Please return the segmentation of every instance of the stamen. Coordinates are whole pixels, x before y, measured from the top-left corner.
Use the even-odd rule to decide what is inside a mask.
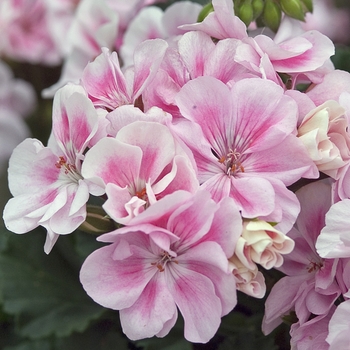
[[[315,262],[310,260],[309,259],[310,263],[307,270],[308,272],[309,273],[310,273],[317,270],[321,269],[323,267],[323,263],[321,262]]]
[[[60,169],[63,167],[65,170],[64,169],[65,174],[68,174],[68,172],[75,172],[76,170],[76,169],[75,165],[67,163],[66,159],[62,156],[60,156],[58,161],[55,164],[56,167]]]
[[[134,194],[139,198],[145,200],[147,200],[147,197],[146,188],[144,188],[140,191],[138,191]]]
[[[163,272],[165,271],[165,267],[167,263],[171,261],[177,264],[178,264],[178,261],[176,260],[172,260],[173,258],[168,252],[164,251],[163,252],[160,259],[156,262],[151,263],[152,266],[156,266],[158,268],[159,272]]]
[[[73,164],[69,164],[64,156],[60,156],[58,161],[55,163],[55,167],[59,169],[63,169],[64,170],[64,174],[68,176],[69,179],[74,181],[77,182],[82,178],[80,174],[77,170],[76,166]]]

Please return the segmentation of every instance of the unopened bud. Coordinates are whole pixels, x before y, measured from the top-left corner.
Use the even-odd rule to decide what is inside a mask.
[[[305,17],[305,15],[302,4],[300,0],[280,0],[280,4],[283,12],[290,17],[294,18],[301,21],[304,21]]]
[[[281,21],[281,10],[278,4],[273,0],[266,0],[266,1],[263,12],[263,20],[266,25],[267,26],[272,30],[276,33],[278,29]]]
[[[86,220],[80,225],[79,229],[85,232],[95,234],[100,234],[112,231],[116,229],[116,225],[113,220],[109,218],[101,207],[91,205],[87,205],[87,213]]]
[[[201,22],[210,14],[208,13],[214,12],[214,9],[212,4],[211,2],[209,3],[203,7],[198,16],[197,21],[197,22]]]
[[[253,19],[255,19],[261,15],[264,8],[264,1],[262,0],[252,0],[253,15]]]
[[[313,10],[313,1],[311,0],[301,0],[303,5],[304,5],[307,11],[304,12],[311,12],[312,14]]]
[[[246,24],[247,28],[253,19],[253,9],[251,4],[251,0],[247,0],[242,4],[241,4],[238,10],[238,17]]]

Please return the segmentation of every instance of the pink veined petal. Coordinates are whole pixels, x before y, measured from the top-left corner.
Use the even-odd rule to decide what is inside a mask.
[[[190,75],[191,79],[201,76],[203,76],[205,63],[207,59],[211,52],[215,49],[215,45],[212,40],[211,37],[201,32],[189,32],[184,34],[181,38],[178,43],[178,49],[181,57]]]
[[[251,152],[259,151],[279,145],[286,136],[294,131],[297,119],[297,106],[294,100],[287,96],[285,96],[282,88],[271,81],[260,79],[252,78],[238,81],[233,87],[231,91],[232,99],[235,101],[231,115],[232,122],[226,123],[227,139],[231,141],[241,152],[244,150]],[[234,127],[230,130],[231,125]]]
[[[142,156],[142,152],[139,147],[125,143],[113,138],[103,138],[93,147],[86,154],[82,167],[82,176],[103,186],[100,179],[102,179],[104,184],[110,183],[114,183],[123,189],[126,186],[134,184],[134,180],[139,178],[139,174]]]
[[[270,182],[265,179],[252,176],[247,176],[236,178],[231,176],[231,186],[230,197],[234,199],[236,204],[242,212],[242,217],[251,218],[268,215],[272,212],[275,206],[274,203],[275,192]]]
[[[218,202],[224,198],[230,196],[231,190],[231,180],[227,175],[223,173],[219,173],[214,175],[202,184],[201,183],[201,188],[206,190],[210,192],[213,200],[217,201]]]
[[[44,147],[41,142],[35,139],[26,139],[15,148],[9,162],[8,176],[10,190],[13,196],[15,196],[27,193],[37,193],[38,190],[51,185],[55,183],[59,177],[60,170],[55,165],[56,161],[58,160],[56,155],[54,155],[50,149]]]
[[[235,204],[233,199],[229,197],[224,197],[219,203],[219,209],[215,212],[212,224],[209,230],[205,236],[200,241],[213,241],[218,243],[224,251],[228,259],[233,255],[234,251],[237,241],[241,234],[243,229],[242,224],[242,218],[237,206]]]
[[[215,289],[215,293],[220,299],[222,307],[222,316],[227,314],[235,307],[237,302],[236,293],[236,283],[234,275],[229,270],[228,265],[228,261],[221,247],[216,242],[204,241],[177,257],[177,261],[187,269],[196,272],[209,278],[213,282]]]
[[[161,332],[168,321],[174,321],[174,315],[177,315],[176,305],[172,295],[169,291],[165,275],[165,272],[157,272],[145,287],[142,293],[133,305],[120,311],[120,318],[123,331],[129,339],[136,340],[151,337]],[[170,330],[168,325],[168,330]]]
[[[171,170],[158,181],[152,185],[152,189],[159,199],[159,194],[163,197],[168,194],[170,194],[179,189],[182,189],[194,193],[198,189],[199,185],[196,174],[189,161],[184,156],[178,155],[174,157],[174,158]]]
[[[215,289],[213,283],[210,279],[203,275],[185,268],[180,265],[173,264],[169,269],[169,277],[168,281],[169,287],[173,292],[174,299],[184,319],[185,325],[185,338],[189,341],[193,342],[206,343],[214,336],[221,322],[222,308],[219,297],[215,293]]]
[[[215,46],[215,47],[206,59],[204,66],[204,74],[202,75],[215,77],[216,79],[220,80],[226,84],[232,80],[238,81],[247,71],[242,65],[237,63],[235,59],[236,50],[239,46],[241,42],[235,39],[225,39],[219,41]]]
[[[170,232],[172,232],[180,238],[181,242],[179,247],[177,248],[181,250],[194,244],[208,232],[211,226],[215,211],[218,209],[218,205],[212,200],[208,191],[198,191],[191,202],[178,207],[170,216],[168,222],[167,227]]]
[[[212,147],[208,141],[205,137],[201,128],[198,124],[191,122],[187,120],[183,120],[175,125],[170,125],[169,127],[187,146],[191,151],[192,155],[195,160],[198,170],[198,179],[200,184],[208,180],[212,177],[224,171],[223,165],[219,163],[218,159],[215,156],[212,151]]]
[[[71,161],[75,160],[77,153],[83,153],[89,141],[98,128],[98,119],[96,111],[91,102],[85,94],[76,87],[72,85],[67,85],[58,91],[55,95],[53,107],[53,133],[60,148]]]
[[[143,241],[145,248],[137,247],[133,247],[133,255],[126,259],[122,260],[113,260],[112,256],[117,244],[113,244],[96,250],[91,254],[87,258],[83,264],[80,273],[80,280],[85,290],[94,301],[106,307],[118,310],[127,308],[134,304],[141,294],[146,286],[158,270],[151,265],[151,263],[147,264],[144,258],[147,247],[147,235]]]
[[[132,95],[134,100],[142,93],[145,88],[155,76],[161,63],[167,48],[168,44],[164,40],[160,39],[154,39],[152,40],[147,40],[143,42],[135,49],[134,56],[134,72],[133,91]]]
[[[227,86],[217,79],[210,77],[200,77],[186,83],[177,95],[175,99],[182,115],[186,118],[200,125],[205,138],[218,154],[227,154],[227,148],[232,139],[227,139],[227,135],[223,131],[234,127],[231,115],[232,106],[233,102]]]
[[[119,60],[116,52],[110,53],[108,48],[103,47],[101,54],[92,62],[88,64],[84,70],[82,77],[82,83],[95,105],[112,109],[124,104],[128,104],[132,103],[132,99],[128,94],[125,78],[119,66]]]
[[[166,166],[171,163],[175,155],[175,141],[167,127],[159,123],[138,121],[126,126],[120,130],[116,137],[118,141],[137,146],[142,150],[142,157],[139,172],[140,179],[153,183],[158,177]],[[157,136],[151,138],[152,134]]]
[[[261,152],[257,151],[247,155],[247,158],[244,162],[244,167],[247,172],[251,172],[259,174],[259,176],[270,177],[281,180],[286,185],[290,185],[298,180],[302,177],[307,177],[314,178],[318,177],[319,173],[315,165],[308,155],[304,146],[296,136],[292,135],[288,135],[278,146],[263,150]]]

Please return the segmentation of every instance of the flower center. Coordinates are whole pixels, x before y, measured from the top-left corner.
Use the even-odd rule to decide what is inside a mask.
[[[73,164],[69,164],[64,156],[60,156],[58,161],[55,164],[56,168],[61,169],[62,169],[65,175],[67,175],[69,179],[74,181],[77,182],[82,178],[78,171],[77,170],[75,165]]]
[[[146,188],[141,189],[143,190],[137,191],[136,191],[135,195],[139,198],[147,202],[148,200],[147,191],[146,193]]]
[[[323,267],[323,263],[321,262],[315,262],[311,260],[310,261],[310,262],[308,266],[307,265],[307,269],[308,273],[310,273],[318,270],[322,268]]]
[[[168,262],[172,261],[178,264],[178,262],[177,260],[173,260],[173,258],[168,252],[164,251],[163,251],[160,257],[160,259],[156,262],[151,263],[152,266],[156,266],[158,268],[159,272],[163,272],[165,271],[165,267]]]
[[[245,172],[245,170],[240,160],[242,154],[238,152],[235,147],[235,150],[229,149],[229,151],[225,156],[219,157],[219,156],[212,148],[212,152],[216,158],[218,158],[219,163],[223,164],[225,167],[225,172],[227,176],[235,175],[239,172]]]

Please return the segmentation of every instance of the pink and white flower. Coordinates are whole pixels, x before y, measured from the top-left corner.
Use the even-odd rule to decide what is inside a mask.
[[[143,91],[156,74],[164,55],[168,45],[164,40],[158,39],[146,41],[140,44],[135,51],[134,56],[134,65],[123,73],[120,68],[118,56],[116,52],[109,53],[108,48],[103,48],[101,54],[92,62],[87,65],[82,76],[81,83],[87,92],[89,97],[93,102],[96,107],[104,108],[110,111],[115,109],[120,106],[127,104],[135,104],[136,100],[140,97]]]
[[[225,198],[219,203],[214,203],[207,191],[199,191],[195,195],[184,191],[177,191],[158,201],[129,222],[129,225],[99,237],[100,241],[112,243],[95,251],[85,260],[80,273],[80,280],[88,294],[98,303],[109,308],[120,310],[120,318],[124,333],[132,340],[155,336],[164,337],[175,324],[177,317],[177,307],[182,314],[185,324],[185,338],[192,342],[206,342],[214,336],[220,324],[221,317],[231,311],[236,304],[235,279],[229,267],[228,258],[233,254],[236,241],[242,229],[241,217],[231,198]]]
[[[53,128],[48,147],[44,147],[40,141],[35,139],[27,139],[17,146],[10,159],[9,174],[9,187],[13,197],[7,204],[4,210],[4,220],[8,229],[16,233],[26,233],[40,225],[47,229],[47,237],[44,249],[46,253],[49,253],[60,234],[68,234],[72,232],[86,219],[86,203],[89,197],[89,187],[94,186],[89,184],[81,177],[81,163],[84,157],[84,153],[98,128],[98,117],[96,111],[91,102],[84,93],[81,87],[67,86],[56,92],[53,107]]]
[[[310,156],[317,166],[320,171],[335,179],[339,179],[339,169],[343,167],[349,161],[350,157],[349,151],[350,147],[350,137],[348,133],[348,121],[345,114],[346,110],[335,101],[330,100],[310,111],[304,118],[298,128],[298,136],[308,150]]]
[[[322,318],[326,317],[332,310],[334,302],[338,298],[342,291],[335,277],[336,276],[338,260],[321,258],[317,253],[315,247],[316,240],[325,224],[325,215],[331,204],[331,185],[326,182],[319,181],[303,187],[296,193],[301,204],[301,211],[295,225],[287,235],[295,241],[295,248],[291,253],[285,256],[283,265],[278,269],[287,275],[278,281],[273,287],[265,305],[265,314],[262,327],[264,333],[268,334],[282,322],[283,317],[294,311],[298,320],[297,328],[305,325],[315,316]]]
[[[97,192],[105,191],[108,198],[103,207],[110,217],[118,223],[127,224],[133,217],[138,215],[161,198],[179,189],[195,192],[199,186],[195,170],[186,153],[172,135],[167,127],[159,123],[140,121],[136,121],[119,129],[115,138],[110,137],[101,139],[98,143],[87,152],[82,168],[82,175],[91,182],[95,183],[98,188]]]
[[[192,151],[198,168],[198,176],[201,186],[211,192],[214,199],[218,201],[228,196],[234,199],[242,212],[242,216],[248,218],[259,218],[273,222],[285,221],[289,231],[297,215],[300,206],[295,196],[285,187],[303,177],[318,177],[318,172],[300,141],[293,134],[296,126],[297,116],[295,102],[283,94],[283,89],[270,81],[259,79],[244,79],[235,83],[231,90],[220,81],[211,77],[200,77],[187,83],[181,90],[176,98],[181,114],[188,119],[173,126],[174,130]]]

